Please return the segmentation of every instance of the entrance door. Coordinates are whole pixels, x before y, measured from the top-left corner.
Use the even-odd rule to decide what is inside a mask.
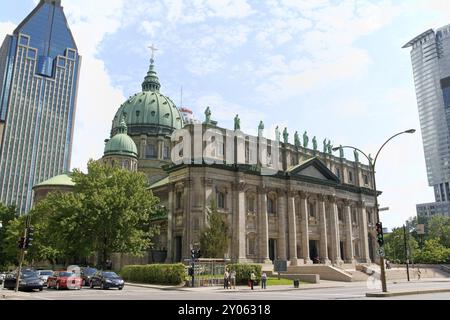
[[[273,261],[275,260],[276,254],[276,239],[269,239],[269,259]]]
[[[180,236],[176,236],[175,239],[175,257],[174,262],[181,262],[182,256],[182,237]]]
[[[313,262],[316,261],[317,256],[318,258],[317,241],[315,240],[309,240],[309,252],[310,258]]]

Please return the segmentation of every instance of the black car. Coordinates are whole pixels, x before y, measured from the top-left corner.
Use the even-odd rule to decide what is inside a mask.
[[[93,275],[90,280],[90,281],[89,285],[91,289],[97,286],[101,287],[102,289],[117,288],[120,290],[122,290],[124,286],[124,280],[114,272],[110,271],[99,271]]]
[[[98,271],[96,268],[86,267],[85,268],[81,268],[81,277],[83,280],[83,286],[89,286],[90,284],[91,277]]]
[[[25,271],[21,273],[19,281],[19,290],[26,291],[31,291],[36,289],[42,292],[44,282],[40,278],[38,273],[34,271]],[[17,273],[11,273],[6,276],[4,283],[4,288],[11,290],[15,289],[16,285]]]

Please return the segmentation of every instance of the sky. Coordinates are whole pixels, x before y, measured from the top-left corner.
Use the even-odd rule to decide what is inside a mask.
[[[242,131],[255,134],[260,120],[265,121],[266,137],[274,137],[275,126],[288,127],[292,143],[295,130],[301,134],[306,130],[311,138],[317,135],[317,140],[330,139],[334,145],[353,145],[373,155],[388,137],[411,128],[418,129],[414,135],[402,135],[391,141],[380,154],[376,168],[377,186],[383,193],[379,198],[380,206],[390,209],[379,213],[383,226],[390,228],[403,225],[404,221],[416,214],[415,204],[434,201],[432,189],[428,185],[409,49],[401,49],[405,43],[430,28],[436,29],[450,23],[450,0],[434,0],[372,1],[366,0],[137,0],[61,0],[83,60],[79,85],[72,163],[72,167],[84,169],[88,160],[101,158],[105,139],[109,137],[112,120],[119,106],[130,96],[141,91],[141,84],[148,69],[151,52],[148,48],[152,43],[159,49],[155,55],[155,67],[162,85],[161,92],[170,97],[180,107],[182,87],[182,104],[193,110],[196,117],[203,120],[205,107],[210,106],[213,118],[223,127],[232,128],[234,115],[239,114]],[[37,0],[0,1],[0,39],[13,30],[37,4]],[[344,153],[347,159],[353,160],[353,152],[349,149]]]

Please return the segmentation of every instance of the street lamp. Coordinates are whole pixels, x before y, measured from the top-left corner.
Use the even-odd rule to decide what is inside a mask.
[[[415,129],[408,129],[410,130],[403,131],[394,135],[385,141],[382,146],[378,150],[374,159],[373,159],[361,150],[358,148],[351,146],[342,146],[333,148],[333,151],[337,151],[341,148],[350,148],[355,150],[359,152],[364,155],[367,159],[372,173],[374,194],[375,206],[376,216],[377,220],[377,224],[381,223],[379,216],[378,194],[376,186],[375,172],[375,168],[376,162],[381,151],[386,144],[394,138],[402,134],[407,133],[411,134],[415,132]],[[380,265],[381,273],[382,291],[387,292],[386,276],[385,271],[384,258],[383,254],[380,254]],[[381,249],[383,245],[379,243]]]

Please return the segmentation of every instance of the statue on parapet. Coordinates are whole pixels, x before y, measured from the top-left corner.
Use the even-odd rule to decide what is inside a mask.
[[[288,140],[289,134],[287,128],[285,126],[283,133],[283,139],[285,144],[289,143],[288,142]]]
[[[307,131],[305,131],[303,135],[303,147],[306,148],[308,147],[309,137],[308,139]]]
[[[301,145],[299,135],[297,130],[294,135],[294,143],[295,147],[299,148]]]
[[[323,153],[327,153],[328,151],[328,147],[327,140],[326,137],[323,141]]]
[[[261,120],[258,126],[258,137],[262,137],[263,136],[264,124],[262,120]]]
[[[344,151],[342,146],[341,144],[339,148],[340,158],[344,158]]]
[[[205,112],[205,122],[206,124],[210,124],[211,122],[211,114],[210,107],[208,106],[205,111],[204,114]]]
[[[330,140],[328,140],[327,149],[328,153],[331,154],[332,154],[332,151],[333,145],[332,145]]]
[[[313,150],[316,151],[317,151],[318,146],[316,136],[314,136],[312,141],[313,145]]]
[[[357,150],[355,148],[354,153],[354,158],[355,162],[359,162],[359,154]]]
[[[279,129],[278,125],[275,129],[275,138],[277,142],[280,142],[281,134],[279,130]]]
[[[234,119],[234,129],[235,131],[240,130],[240,122],[239,115],[237,114]]]

